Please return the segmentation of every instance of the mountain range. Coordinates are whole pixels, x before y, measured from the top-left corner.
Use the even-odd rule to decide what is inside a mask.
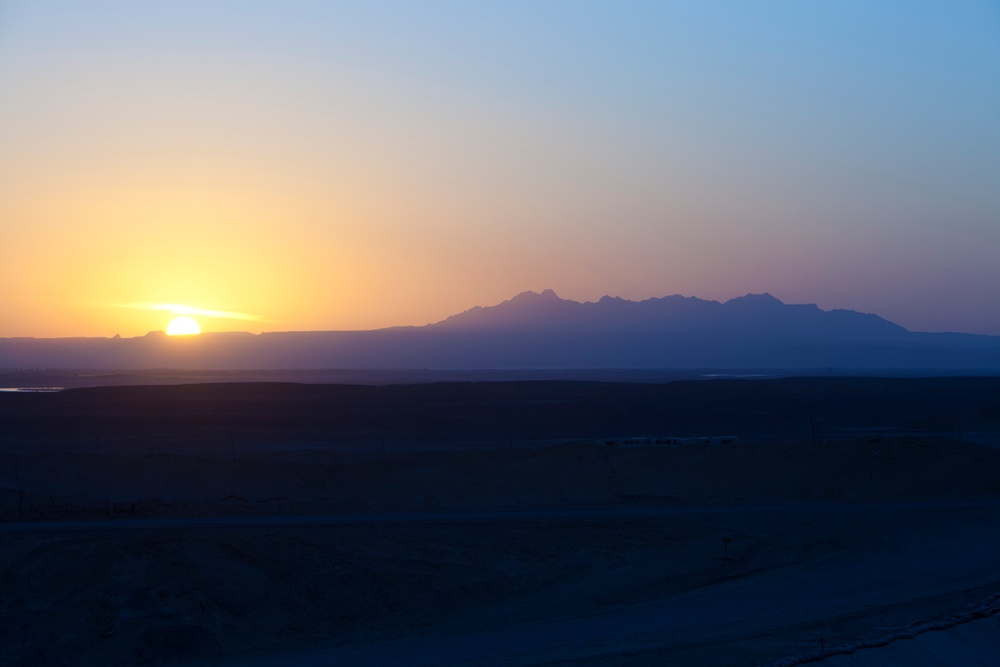
[[[539,293],[527,291],[493,307],[476,307],[430,325],[357,331],[278,332],[257,334],[231,332],[172,338],[159,331],[135,338],[0,338],[0,368],[131,369],[447,369],[712,368],[956,369],[973,370],[1000,369],[1000,336],[912,332],[878,316],[844,309],[825,311],[812,304],[786,304],[768,294],[750,294],[723,302],[674,295],[635,302],[607,296],[593,303],[562,299],[549,289]]]

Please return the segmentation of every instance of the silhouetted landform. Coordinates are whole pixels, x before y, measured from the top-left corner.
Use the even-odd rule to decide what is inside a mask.
[[[0,339],[0,368],[179,369],[427,369],[746,368],[955,369],[1000,369],[1000,336],[911,332],[877,316],[848,310],[823,311],[814,305],[787,305],[767,294],[742,296],[723,303],[673,295],[636,302],[608,297],[585,303],[562,299],[549,290],[540,293],[526,292],[493,307],[477,307],[432,325],[361,331],[245,333],[211,333],[190,337],[168,337],[160,331],[134,338]]]
[[[942,664],[969,664],[969,647],[988,657],[991,634],[961,620],[981,618],[996,602],[1000,540],[1000,378],[835,378],[686,381],[668,383],[516,382],[378,386],[243,383],[74,389],[56,393],[0,394],[0,663],[16,665],[433,665],[788,665],[945,626],[962,647],[932,636],[933,651]],[[677,444],[626,445],[649,436],[722,436],[669,439]],[[894,655],[906,651],[895,640],[884,649]]]

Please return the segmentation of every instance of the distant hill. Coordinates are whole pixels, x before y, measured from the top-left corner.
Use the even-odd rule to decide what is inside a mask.
[[[613,297],[583,303],[562,299],[549,289],[540,293],[526,292],[495,306],[474,308],[427,326],[355,331],[248,333],[209,333],[191,337],[168,337],[160,331],[134,338],[0,339],[0,368],[129,369],[166,368],[191,369],[462,369],[675,368],[996,369],[1000,370],[1000,336],[911,332],[878,316],[847,310],[825,311],[812,304],[785,304],[768,294],[752,294],[722,302],[675,295],[635,302]]]

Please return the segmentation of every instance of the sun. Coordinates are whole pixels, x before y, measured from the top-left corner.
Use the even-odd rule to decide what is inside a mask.
[[[188,316],[180,316],[173,319],[168,325],[166,333],[171,336],[183,336],[200,334],[201,330],[199,325],[196,320]]]

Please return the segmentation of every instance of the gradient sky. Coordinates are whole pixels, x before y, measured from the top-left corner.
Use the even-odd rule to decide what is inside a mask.
[[[787,302],[874,312],[913,330],[1000,334],[1000,5],[996,2],[765,1],[239,2],[65,2],[0,0],[0,336],[133,336],[167,327],[170,303],[193,309],[204,330],[258,331],[356,329],[432,322],[472,306],[494,304],[525,290],[552,288],[565,299],[594,300],[606,294],[638,299],[677,293],[721,300],[764,290]]]

